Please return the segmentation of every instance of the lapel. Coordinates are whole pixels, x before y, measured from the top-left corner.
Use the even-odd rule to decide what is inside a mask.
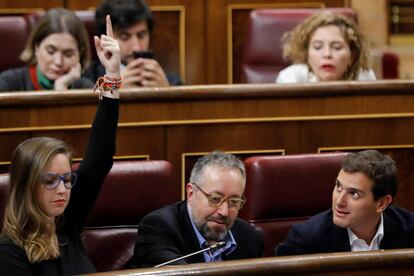
[[[388,211],[393,207],[389,207],[383,212],[384,226],[384,236],[380,244],[380,249],[384,249],[403,248],[407,247],[403,233],[399,233],[399,226],[398,222],[393,219],[388,213]]]
[[[330,244],[332,245],[330,253],[331,252],[347,252],[351,251],[350,243],[349,241],[349,237],[346,228],[341,228],[334,225],[334,229],[331,236],[331,242]],[[327,247],[328,246],[330,246],[328,241]]]
[[[251,253],[253,256],[255,251],[251,252],[256,245],[252,245],[251,238],[250,236],[249,238],[249,233],[242,230],[242,227],[239,226],[239,218],[236,218],[235,222],[231,229],[231,232],[237,245],[234,251],[229,254],[230,255],[223,254],[222,256],[223,260],[233,260],[245,258]],[[243,248],[247,248],[251,249],[250,252],[246,252],[246,250],[241,249]],[[245,246],[242,246],[242,241]]]
[[[341,228],[337,226],[333,223],[333,217],[332,208],[329,213],[329,218],[328,225],[330,234],[327,235],[326,240],[324,251],[329,252],[347,252],[351,251],[351,250],[348,233],[346,228]]]
[[[189,215],[187,207],[187,202],[184,200],[179,208],[179,213],[180,211],[179,217],[182,218],[181,231],[183,235],[184,247],[186,250],[185,254],[189,254],[201,250],[197,237],[193,229]],[[205,262],[204,258],[203,253],[201,253],[188,258],[186,260],[190,263],[196,263]]]

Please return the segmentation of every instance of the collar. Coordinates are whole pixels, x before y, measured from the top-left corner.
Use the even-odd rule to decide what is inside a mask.
[[[306,67],[307,71],[307,76],[308,80],[310,83],[314,83],[318,82],[316,75],[310,70],[309,66],[306,65],[307,69]]]
[[[381,213],[380,219],[380,223],[377,229],[376,233],[373,238],[370,245],[367,245],[365,241],[361,239],[359,239],[355,233],[349,228],[347,228],[348,235],[351,249],[352,251],[371,250],[378,250],[382,239],[383,239],[384,235],[384,223],[383,214]]]
[[[308,75],[309,82],[314,83],[318,82],[318,81],[315,74],[311,72],[309,72]]]
[[[29,66],[29,73],[33,86],[35,90],[52,90],[54,87],[54,81],[49,80],[46,76],[42,74],[38,65],[33,65]]]
[[[226,244],[225,246],[218,249],[217,250],[209,251],[204,252],[204,258],[206,262],[217,261],[221,261],[222,259],[222,255],[225,254],[226,256],[233,252],[236,248],[237,244],[231,231],[229,231],[224,240]],[[192,212],[191,207],[187,202],[187,207],[191,224],[198,240],[200,248],[206,248],[210,246],[210,245],[203,235],[200,232],[195,225],[192,219]]]

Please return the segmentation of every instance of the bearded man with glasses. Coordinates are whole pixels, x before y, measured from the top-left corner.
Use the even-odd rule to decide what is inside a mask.
[[[243,206],[246,200],[243,195],[245,188],[245,171],[243,162],[233,155],[220,152],[212,152],[198,160],[191,172],[190,182],[186,186],[187,200],[163,207],[152,212],[142,219],[138,227],[138,232],[134,255],[134,261],[136,266],[153,266],[175,259],[211,246],[219,242],[223,242],[221,247],[215,250],[209,250],[175,262],[170,264],[184,264],[252,258],[262,257],[264,244],[262,234],[247,222],[237,217],[239,211]]]

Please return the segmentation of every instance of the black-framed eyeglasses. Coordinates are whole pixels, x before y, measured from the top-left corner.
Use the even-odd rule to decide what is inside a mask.
[[[196,183],[191,183],[200,191],[205,195],[208,200],[209,204],[213,207],[217,207],[216,208],[220,207],[223,203],[227,201],[228,205],[229,208],[235,210],[240,210],[244,205],[246,201],[245,197],[243,195],[240,199],[240,197],[231,197],[227,198],[222,196],[218,194],[209,194],[201,189]]]
[[[76,181],[77,174],[73,172],[69,172],[62,175],[51,173],[47,173],[43,184],[45,185],[46,189],[51,190],[56,188],[60,183],[62,181],[66,189],[70,189],[75,185]]]

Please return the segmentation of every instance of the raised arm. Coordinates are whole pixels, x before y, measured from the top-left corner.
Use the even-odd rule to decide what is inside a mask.
[[[112,27],[110,17],[107,15],[107,34],[100,37],[95,37],[95,44],[98,56],[101,62],[105,66],[106,74],[98,83],[96,88],[100,90],[101,98],[92,127],[88,145],[85,156],[77,172],[78,174],[76,185],[73,189],[71,199],[65,214],[67,221],[74,224],[80,229],[94,204],[101,187],[104,179],[112,167],[113,159],[115,152],[115,146],[116,130],[118,121],[120,74],[120,55],[118,42],[113,37]]]
[[[107,77],[120,78],[120,50],[119,45],[116,39],[114,39],[111,21],[109,15],[108,15],[106,19],[107,33],[99,38],[95,35],[94,39],[96,50],[101,63],[105,68]]]

